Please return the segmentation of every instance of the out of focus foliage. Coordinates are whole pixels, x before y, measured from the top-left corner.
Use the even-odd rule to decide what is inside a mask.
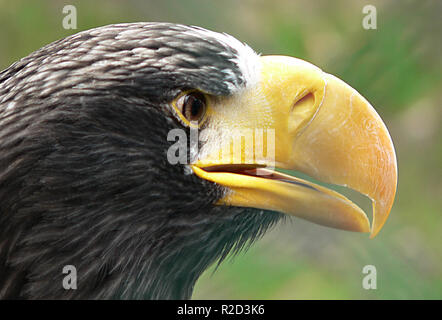
[[[389,219],[379,236],[370,241],[367,236],[328,229],[296,219],[289,219],[268,234],[247,252],[207,272],[197,284],[193,298],[257,298],[268,299],[317,298],[340,299],[382,298],[403,299],[442,298],[442,164],[441,121],[442,23],[440,17],[442,6],[441,1],[328,1],[252,0],[238,1],[176,0],[154,1],[19,1],[0,0],[0,68],[4,68],[16,60],[50,42],[78,31],[110,23],[144,21],[166,21],[197,25],[214,30],[229,33],[246,42],[261,54],[284,54],[302,58],[341,78],[358,90],[373,104],[385,121],[390,131],[397,150],[399,173],[399,181],[397,198]],[[78,30],[65,30],[62,26],[62,7],[69,4],[76,5],[78,16]],[[363,290],[362,285],[362,268],[366,265],[376,265],[378,279],[377,290]],[[375,5],[377,12],[377,30],[362,29],[362,7],[367,4]]]

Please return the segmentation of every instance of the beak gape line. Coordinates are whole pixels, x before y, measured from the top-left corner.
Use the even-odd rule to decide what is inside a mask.
[[[210,150],[206,153],[205,149],[201,150],[206,155],[204,160],[209,160],[214,163],[218,163],[240,165],[251,165],[269,170],[257,170],[256,175],[269,175],[271,171],[275,169],[275,129],[267,128],[242,129],[226,130],[217,130],[209,128],[204,129],[199,132],[197,122],[192,122],[189,137],[184,129],[174,129],[170,130],[167,136],[167,142],[176,141],[167,149],[167,160],[172,165],[193,163],[198,160],[199,152],[199,142],[206,142],[209,137],[219,137],[219,139],[209,139],[212,141],[219,141],[218,145],[213,145],[202,147]],[[209,152],[213,150],[217,150],[220,152]]]

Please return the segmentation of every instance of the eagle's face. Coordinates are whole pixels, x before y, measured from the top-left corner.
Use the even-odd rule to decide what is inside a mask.
[[[0,297],[59,298],[83,297],[88,298],[189,298],[196,279],[214,261],[223,259],[232,249],[237,251],[259,236],[286,213],[336,228],[376,234],[385,222],[393,202],[396,186],[396,159],[388,131],[370,104],[348,85],[308,63],[295,58],[257,55],[252,49],[230,36],[194,27],[164,23],[138,23],[107,26],[83,32],[53,43],[22,59],[0,74]],[[274,167],[301,171],[325,182],[346,185],[372,197],[375,210],[372,229],[364,212],[345,197],[324,187],[274,171]],[[78,275],[78,290],[65,291],[62,284],[64,265],[75,265]]]

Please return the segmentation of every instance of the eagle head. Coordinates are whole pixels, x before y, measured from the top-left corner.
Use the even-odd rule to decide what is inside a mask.
[[[335,228],[377,234],[387,218],[395,195],[397,175],[395,152],[386,127],[369,103],[347,84],[307,62],[291,57],[258,55],[251,48],[230,36],[195,27],[166,23],[134,23],[112,25],[84,31],[48,45],[15,63],[0,73],[0,298],[118,298],[181,299],[190,297],[196,280],[208,266],[247,246],[283,217],[290,215]],[[367,195],[373,200],[374,218],[372,228],[363,210],[343,196],[323,186],[286,174],[275,168],[300,171],[326,183],[345,185]],[[77,289],[67,291],[63,286],[63,268],[68,265],[76,268]]]

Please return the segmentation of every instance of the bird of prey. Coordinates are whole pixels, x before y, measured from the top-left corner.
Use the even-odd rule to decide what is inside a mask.
[[[126,23],[106,26],[84,31],[47,45],[15,63],[0,73],[0,297],[6,299],[189,299],[198,276],[211,265],[249,245],[282,218],[291,215],[333,228],[377,234],[389,215],[396,191],[397,173],[395,150],[386,127],[372,106],[349,85],[309,63],[292,57],[259,55],[248,46],[231,36],[196,27],[167,23]],[[344,185],[370,197],[374,208],[372,225],[359,207],[341,194],[325,187],[284,173],[280,169],[298,171],[329,184]],[[64,288],[64,266],[74,266],[76,271],[76,288]],[[253,134],[239,144],[231,143],[245,132]],[[185,133],[185,143],[178,144],[180,133]]]

